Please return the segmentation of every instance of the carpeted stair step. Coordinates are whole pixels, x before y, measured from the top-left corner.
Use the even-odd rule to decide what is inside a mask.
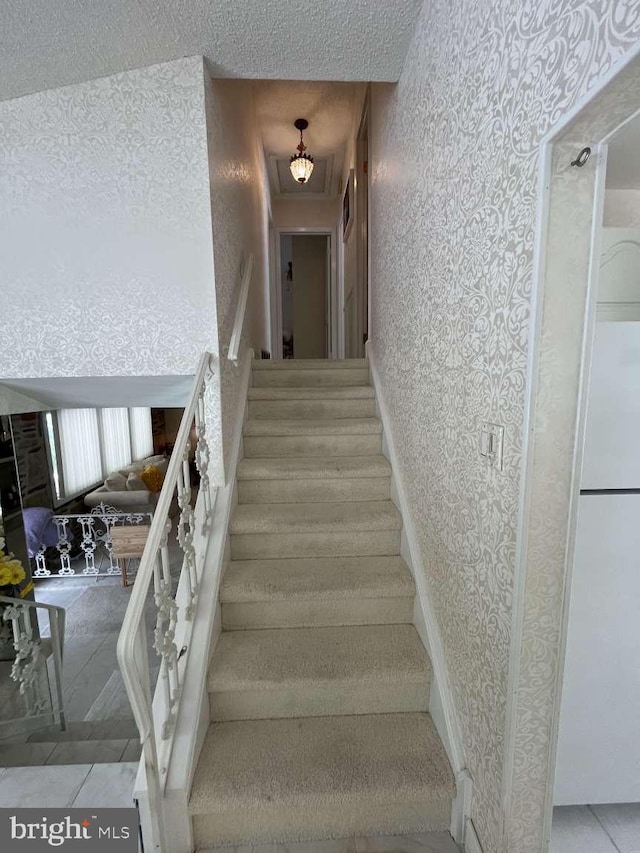
[[[318,370],[322,371],[329,370],[339,370],[361,368],[368,368],[368,360],[364,358],[355,358],[351,359],[253,359],[252,366],[253,371],[279,371],[284,372]]]
[[[239,463],[237,475],[239,503],[251,503],[314,502],[368,500],[388,500],[390,495],[391,470],[388,460],[382,455],[368,456],[338,457],[246,458]]]
[[[367,501],[312,504],[240,504],[235,508],[230,525],[232,560],[313,557],[388,555],[399,555],[402,519],[392,501]]]
[[[221,635],[211,661],[208,680],[211,719],[217,721],[377,713],[428,711],[431,666],[413,625],[376,625],[225,632]]]
[[[358,418],[375,417],[375,400],[371,398],[356,398],[354,399],[324,399],[314,400],[306,399],[284,400],[250,400],[248,410],[250,419],[285,419]]]
[[[321,366],[292,369],[288,367],[281,369],[253,369],[253,387],[315,387],[365,385],[369,383],[369,372],[367,366],[339,366],[339,369],[332,368],[331,363],[327,363]]]
[[[196,849],[225,844],[275,843],[359,836],[413,834],[449,829],[454,784],[446,755],[428,713],[410,713],[306,718],[217,723],[208,729],[193,783],[189,807],[192,816]]]
[[[247,420],[244,429],[244,453],[246,457],[329,456],[373,455],[381,454],[381,422],[376,418],[339,418],[335,419],[264,419]]]
[[[336,360],[317,359],[276,361],[272,360],[253,360],[253,387],[324,387],[356,385],[369,385],[368,361],[364,359]]]
[[[346,435],[381,435],[382,429],[380,421],[374,417],[365,418],[342,418],[332,419],[328,418],[312,419],[263,419],[247,420],[244,426],[244,436],[304,436],[327,435],[335,436]]]
[[[252,560],[232,562],[223,578],[220,594],[223,631],[270,628],[318,627],[336,625],[410,624],[413,620],[415,584],[402,557],[343,557],[319,559]]]
[[[294,401],[303,400],[314,401],[337,400],[375,400],[374,388],[368,384],[359,386],[296,387],[252,387],[248,389],[248,401]]]

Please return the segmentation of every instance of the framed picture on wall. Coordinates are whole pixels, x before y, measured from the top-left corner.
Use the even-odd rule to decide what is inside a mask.
[[[343,197],[342,210],[343,215],[342,219],[343,225],[343,242],[347,240],[353,223],[354,209],[354,170],[352,169],[349,174]]]

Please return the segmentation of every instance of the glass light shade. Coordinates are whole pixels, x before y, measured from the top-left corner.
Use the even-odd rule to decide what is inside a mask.
[[[298,182],[302,184],[306,183],[309,179],[312,173],[314,166],[312,159],[305,154],[301,154],[291,159],[290,168],[293,178]]]

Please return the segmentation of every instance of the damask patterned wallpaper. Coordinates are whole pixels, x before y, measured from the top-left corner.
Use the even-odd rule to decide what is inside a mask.
[[[255,122],[252,84],[246,81],[211,79],[205,70],[207,132],[208,138],[210,186],[219,341],[221,355],[220,368],[222,403],[222,440],[227,471],[236,409],[238,386],[242,368],[233,365],[226,359],[225,352],[231,338],[243,269],[249,255],[254,254],[254,270],[249,294],[242,344],[252,346],[259,358],[261,348],[269,349],[268,256],[269,193],[265,166]]]
[[[469,768],[474,779],[473,820],[486,853],[543,851],[541,782],[531,783],[527,813],[512,812],[504,828],[503,767],[517,519],[532,274],[538,145],[545,132],[640,38],[640,6],[633,0],[499,0],[492,2],[434,0],[425,6],[398,86],[373,86],[372,265],[372,340],[399,447],[403,473],[420,533],[422,555],[442,637]],[[477,450],[483,419],[505,425],[505,458],[502,472],[487,468]],[[524,752],[515,756],[515,774],[528,772]],[[526,752],[528,736],[523,730],[516,742]],[[536,724],[534,707],[526,725],[534,733]]]
[[[202,58],[193,57],[0,103],[0,295],[3,321],[0,336],[0,376],[17,377],[186,374],[193,371],[202,350],[217,346]]]

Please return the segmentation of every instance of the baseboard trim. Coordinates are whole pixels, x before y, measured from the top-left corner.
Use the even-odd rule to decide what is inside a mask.
[[[457,793],[452,810],[451,833],[457,843],[462,843],[471,809],[473,784],[465,762],[463,746],[444,655],[442,641],[431,602],[425,570],[420,551],[415,523],[404,484],[399,458],[396,452],[391,422],[377,366],[375,351],[372,341],[368,341],[366,346],[371,378],[376,396],[376,405],[383,429],[383,454],[389,459],[392,469],[392,499],[397,506],[403,518],[403,527],[401,552],[413,575],[416,587],[415,626],[430,657],[433,669],[433,681],[430,703],[430,712],[447,754],[456,778]]]
[[[471,818],[467,818],[466,821],[464,837],[464,843],[463,845],[465,853],[484,853],[473,824]]]
[[[473,792],[473,786],[471,778],[467,770],[463,770],[456,774],[456,797],[452,806],[450,833],[454,839],[458,844],[462,844],[465,839],[466,824],[471,813],[471,809]]]

